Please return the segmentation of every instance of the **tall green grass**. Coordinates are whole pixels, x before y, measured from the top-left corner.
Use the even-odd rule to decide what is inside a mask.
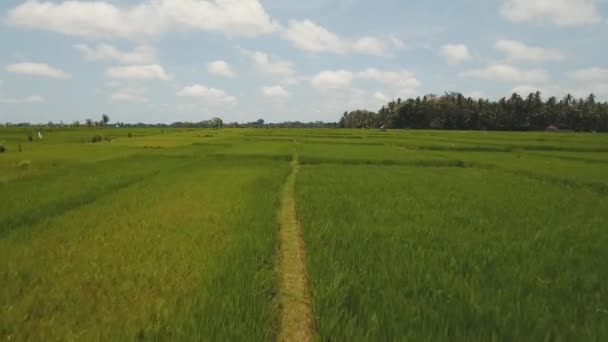
[[[608,337],[607,288],[608,270],[603,265],[608,256],[608,236],[605,227],[608,217],[608,203],[606,197],[539,182],[496,170],[479,169],[354,166],[338,169],[333,166],[306,166],[301,169],[296,186],[298,207],[308,249],[310,278],[320,340],[333,340],[602,340]]]
[[[0,340],[153,340],[266,341],[276,339],[279,315],[276,301],[277,213],[281,186],[287,176],[295,147],[302,165],[296,181],[297,206],[307,250],[309,279],[319,340],[582,340],[597,341],[608,339],[608,274],[603,264],[608,257],[608,214],[608,136],[602,134],[441,131],[394,131],[330,129],[197,129],[49,128],[0,127],[0,138],[9,150],[0,156]],[[28,142],[27,135],[42,129],[44,139]],[[111,136],[111,141],[90,143],[92,135]]]
[[[271,340],[276,332],[274,254],[276,247],[276,214],[282,182],[289,172],[289,164],[273,159],[209,158],[209,149],[197,146],[157,151],[155,155],[134,156],[98,162],[63,165],[60,171],[50,171],[0,185],[10,196],[2,196],[3,233],[0,237],[0,283],[4,284],[0,297],[0,338],[4,340],[125,340],[142,339],[165,340]]]

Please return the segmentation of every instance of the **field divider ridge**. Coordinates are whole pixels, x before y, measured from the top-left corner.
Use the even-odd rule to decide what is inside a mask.
[[[302,235],[301,224],[297,216],[295,194],[295,180],[299,169],[298,154],[294,152],[291,163],[291,171],[283,186],[278,216],[279,222],[279,247],[277,264],[278,274],[278,302],[280,314],[279,323],[279,330],[277,336],[277,341],[312,341],[314,334],[314,324],[306,266],[306,254],[304,241]]]

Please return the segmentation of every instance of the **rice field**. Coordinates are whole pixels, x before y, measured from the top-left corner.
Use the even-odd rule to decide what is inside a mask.
[[[554,341],[603,341],[608,339],[608,152],[608,134],[584,133],[355,130],[339,129],[188,129],[66,128],[42,129],[43,139],[27,140],[33,128],[0,126],[0,143],[8,150],[0,155],[0,340],[171,340],[256,341],[287,340],[285,317],[306,311],[303,339],[330,341],[422,340],[429,341],[547,340]],[[281,295],[291,291],[288,271],[297,273],[307,309],[293,310]],[[297,222],[297,230],[285,230],[284,215]],[[92,144],[95,134],[109,138]]]

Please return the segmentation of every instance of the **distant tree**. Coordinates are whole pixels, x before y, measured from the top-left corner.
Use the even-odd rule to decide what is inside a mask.
[[[86,119],[86,123],[87,127],[92,127],[93,125],[93,120],[91,119]]]
[[[256,122],[257,125],[259,126],[263,126],[265,122],[263,119],[258,119]]]
[[[576,98],[569,93],[559,101],[555,96],[543,101],[541,92],[533,92],[524,97],[514,92],[510,97],[504,97],[496,101],[480,98],[475,100],[460,93],[450,91],[441,96],[429,94],[421,98],[397,99],[381,107],[377,113],[364,110],[357,110],[345,113],[340,118],[338,126],[345,128],[372,128],[377,127],[394,128],[479,130],[479,129],[524,131],[529,130],[543,130],[548,127],[553,126],[562,129],[581,131],[608,131],[608,103],[598,101],[595,95],[591,94],[585,98]]]
[[[103,126],[105,127],[109,121],[110,119],[108,115],[107,114],[103,114],[102,117]]]
[[[80,121],[77,120],[73,122],[72,126],[76,128],[79,128],[80,126]]]
[[[211,127],[215,129],[219,129],[223,128],[223,121],[222,119],[218,117],[214,117],[211,121]]]

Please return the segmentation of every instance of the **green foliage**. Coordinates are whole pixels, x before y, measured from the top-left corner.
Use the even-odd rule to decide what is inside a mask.
[[[275,339],[280,312],[276,302],[277,214],[281,187],[289,172],[292,153],[296,149],[301,165],[296,181],[296,203],[306,248],[309,281],[318,340],[607,340],[608,334],[606,271],[608,236],[605,226],[608,210],[608,136],[602,134],[482,132],[458,131],[327,129],[276,129],[265,123],[266,129],[178,129],[106,128],[54,128],[41,143],[30,144],[20,153],[5,153],[0,158],[0,259],[8,261],[0,265],[0,340],[80,339],[85,340],[244,340],[265,341]],[[12,152],[34,127],[0,127],[0,139]],[[112,143],[86,144],[96,135],[113,137]]]
[[[598,313],[596,307],[605,307],[608,289],[602,284],[608,273],[602,265],[608,254],[605,248],[608,238],[603,224],[608,218],[606,196],[506,173],[499,169],[354,166],[339,169],[335,164],[302,167],[297,183],[299,212],[309,250],[308,263],[320,340],[465,340],[469,341],[506,340],[541,340],[551,335],[557,340],[601,340],[608,336],[608,318]]]
[[[450,92],[442,96],[431,95],[404,100],[391,101],[376,113],[359,110],[344,114],[339,122],[339,126],[345,128],[380,128],[445,129],[500,130],[523,131],[553,129],[584,131],[608,131],[608,103],[597,102],[593,93],[585,99],[574,100],[569,94],[561,100],[551,97],[543,101],[540,92],[529,94],[525,99],[515,93],[508,98],[503,98],[498,101],[490,101],[486,99],[474,99],[455,92]]]
[[[221,118],[215,117],[211,120],[211,127],[215,129],[219,129],[223,128],[223,121]]]
[[[107,114],[103,114],[102,116],[102,120],[103,126],[107,126],[108,123],[110,119],[108,115]]]

